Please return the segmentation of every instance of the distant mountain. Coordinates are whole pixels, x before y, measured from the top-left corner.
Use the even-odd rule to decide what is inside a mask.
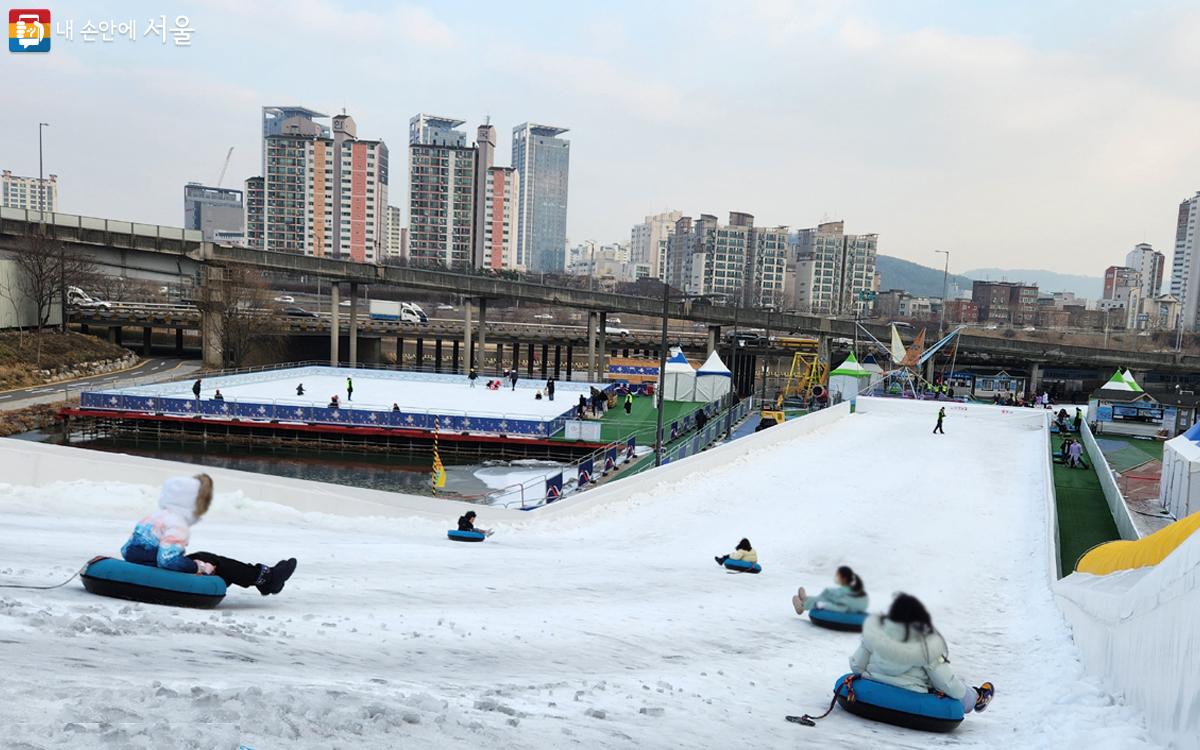
[[[901,289],[918,296],[941,297],[943,293],[943,269],[929,267],[891,256],[877,255],[877,271],[880,276],[880,290]],[[972,280],[966,276],[951,274],[946,281],[950,297],[954,296],[958,290],[970,292]]]
[[[1103,288],[1103,278],[1069,274],[1063,274],[1042,270],[984,268],[968,271],[965,275],[978,280],[1003,280],[1037,284],[1040,292],[1073,292],[1077,296],[1095,300],[1102,296]]]

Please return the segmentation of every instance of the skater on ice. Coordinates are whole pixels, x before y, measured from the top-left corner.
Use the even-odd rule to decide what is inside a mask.
[[[537,389],[535,393],[535,400],[541,400],[543,399],[543,395],[541,389]]]
[[[339,398],[335,393],[331,398],[327,408],[332,409],[338,409],[340,405]]]
[[[933,433],[938,434],[944,434],[943,427],[943,421],[945,417],[945,407],[940,407],[937,416],[937,421]]]
[[[477,515],[475,511],[469,511],[458,519],[458,531],[463,532],[478,532],[490,537],[494,531],[490,529],[477,529],[474,524]]]
[[[474,389],[476,381],[478,378],[478,374],[476,369],[473,367],[471,367],[468,375],[469,387]]]
[[[194,396],[199,401],[201,394],[201,379],[196,379],[191,389]]]
[[[897,595],[887,614],[868,617],[864,624],[861,644],[850,659],[850,669],[856,675],[919,693],[937,691],[962,703],[964,712],[982,711],[987,708],[994,694],[993,684],[985,681],[978,687],[968,687],[954,672],[950,665],[947,643],[932,624],[931,617],[921,602],[913,596],[901,593]]]
[[[546,392],[548,400],[553,401],[555,392],[555,380],[553,377],[549,377],[546,383]]]
[[[305,393],[305,391],[303,383],[299,383],[296,389],[296,396],[303,396]]]
[[[352,401],[353,387],[353,382],[351,377],[347,377],[346,385],[346,389],[348,401]]]
[[[850,567],[844,565],[837,568],[834,578],[835,586],[826,588],[817,596],[809,597],[804,587],[800,587],[797,594],[791,599],[797,615],[815,609],[821,609],[839,612],[866,612],[869,605],[869,599],[862,580]]]
[[[718,565],[723,566],[727,560],[735,560],[753,564],[758,562],[758,555],[747,538],[743,538],[738,543],[733,553],[728,555],[716,556],[714,558]]]
[[[511,390],[515,392],[516,387],[519,377],[517,369],[512,369],[510,376],[511,386]]]
[[[123,559],[130,562],[184,573],[219,576],[228,585],[257,588],[262,595],[278,594],[295,569],[297,562],[294,558],[279,561],[275,566],[249,564],[207,552],[186,553],[191,527],[200,520],[210,507],[213,495],[213,482],[206,473],[190,477],[171,477],[164,482],[160,491],[158,510],[139,521],[121,551]]]
[[[217,401],[224,401],[224,397],[218,388],[213,395],[212,400]]]

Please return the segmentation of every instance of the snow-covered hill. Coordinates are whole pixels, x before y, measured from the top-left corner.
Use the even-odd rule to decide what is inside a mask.
[[[75,584],[48,592],[0,589],[0,721],[8,747],[377,748],[409,747],[634,748],[790,747],[1125,748],[1150,746],[1140,714],[1117,703],[1086,676],[1048,586],[1043,434],[1024,423],[949,415],[945,436],[931,435],[927,414],[867,412],[781,442],[729,463],[700,457],[688,478],[670,484],[630,478],[627,498],[520,517],[483,544],[461,545],[445,540],[446,523],[424,519],[368,519],[296,511],[219,490],[211,516],[194,529],[192,547],[266,563],[295,554],[300,568],[281,596],[265,598],[236,588],[216,611],[182,610],[92,597]],[[863,576],[877,611],[900,589],[923,599],[949,643],[954,667],[968,682],[994,681],[998,695],[987,713],[970,716],[953,735],[935,736],[869,723],[839,711],[812,729],[785,723],[783,715],[823,710],[858,636],[817,629],[793,613],[789,600],[798,585],[821,588],[839,564],[850,564]],[[0,581],[60,581],[95,553],[115,553],[134,521],[154,504],[154,487],[74,481],[42,488],[0,485]],[[726,574],[711,558],[749,536],[765,565],[760,576]]]

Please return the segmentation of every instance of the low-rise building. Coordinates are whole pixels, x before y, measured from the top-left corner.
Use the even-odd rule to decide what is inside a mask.
[[[979,322],[999,325],[1006,324],[1018,326],[1035,324],[1038,308],[1038,286],[1011,282],[975,281],[972,286],[972,300],[979,309]]]

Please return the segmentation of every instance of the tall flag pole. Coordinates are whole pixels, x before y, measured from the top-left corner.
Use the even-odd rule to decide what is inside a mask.
[[[439,422],[437,417],[435,417],[433,440],[433,455],[432,482],[434,494],[436,494],[438,489],[444,487],[446,479],[445,470],[440,458],[438,447],[438,438]]]

